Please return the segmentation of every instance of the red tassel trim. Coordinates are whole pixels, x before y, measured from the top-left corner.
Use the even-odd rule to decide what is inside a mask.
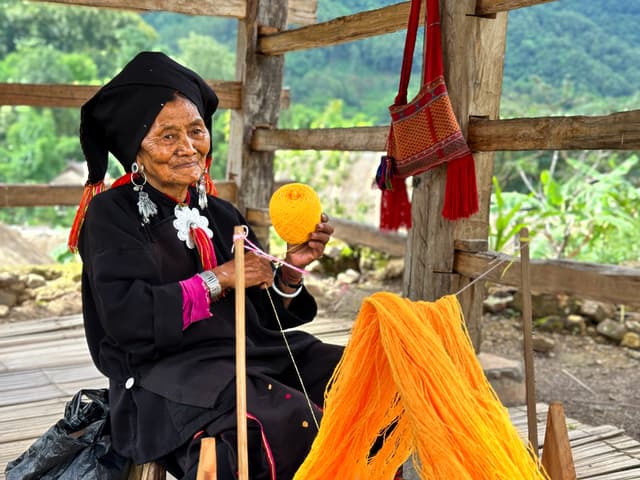
[[[191,236],[200,256],[202,266],[204,270],[211,270],[217,266],[217,260],[211,239],[208,236],[201,228],[192,228],[190,230]]]
[[[218,192],[211,177],[209,173],[212,160],[212,158],[209,154],[206,159],[205,167],[204,178],[206,189],[207,194],[212,195],[216,197],[218,196]]]
[[[444,203],[442,213],[443,217],[452,220],[469,217],[479,210],[474,157],[469,153],[463,157],[450,161],[447,167],[447,174]]]
[[[83,192],[70,232],[68,242],[69,250],[73,253],[77,253],[77,248],[80,230],[81,230],[89,203],[95,196],[105,190],[105,185],[103,181],[93,184],[86,183]]]

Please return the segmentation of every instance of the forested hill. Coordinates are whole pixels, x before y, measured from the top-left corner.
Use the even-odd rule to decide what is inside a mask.
[[[506,89],[530,90],[532,78],[538,76],[554,87],[560,87],[565,80],[570,80],[580,92],[592,92],[605,97],[631,95],[638,92],[640,85],[640,30],[637,25],[640,20],[640,1],[634,0],[613,1],[609,0],[562,0],[547,4],[513,11],[509,15],[507,53],[505,67],[505,85]]]
[[[521,98],[524,94],[533,103],[556,103],[568,110],[575,106],[576,98],[586,103],[596,98],[619,98],[637,94],[640,81],[640,0],[560,0],[555,2],[515,10],[509,13],[507,46],[503,92],[507,98]],[[286,58],[286,82],[292,93],[293,100],[314,108],[323,108],[330,98],[343,99],[347,115],[359,113],[378,122],[386,120],[388,106],[395,95],[401,62],[404,32],[321,49],[289,53]],[[318,0],[318,20],[323,21],[396,3],[391,0]],[[146,16],[163,38],[172,38],[164,33],[175,35],[177,28],[170,16]],[[209,31],[232,50],[235,46],[233,21],[221,24]],[[175,22],[185,19],[175,15]],[[518,107],[507,105],[508,111]]]

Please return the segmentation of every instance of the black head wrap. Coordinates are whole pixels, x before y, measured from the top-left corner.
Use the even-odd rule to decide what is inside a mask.
[[[129,172],[141,143],[163,106],[177,91],[195,104],[208,130],[212,133],[212,116],[218,106],[218,98],[213,90],[199,75],[160,52],[141,52],[125,66],[123,70],[104,86],[89,100],[81,108],[80,142],[88,165],[90,184],[96,184],[104,179],[108,162],[108,152],[112,153],[124,167]]]

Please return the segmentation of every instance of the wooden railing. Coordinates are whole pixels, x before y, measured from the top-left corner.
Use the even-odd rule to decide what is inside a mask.
[[[142,12],[156,12],[160,11],[194,15],[237,18],[242,20],[246,15],[246,0],[200,0],[196,1],[190,0],[32,0],[30,1],[55,3],[79,6],[85,6]],[[316,21],[317,0],[288,0],[288,24],[306,25]]]
[[[467,140],[471,149],[475,152],[532,150],[595,150],[599,149],[626,150],[640,150],[640,109],[599,116],[579,116],[526,118],[495,120],[473,117],[469,120]],[[308,129],[256,129],[252,139],[252,148],[259,151],[288,150],[323,150],[384,151],[389,129],[386,125],[381,127],[367,127]]]
[[[461,117],[470,147],[475,152],[530,150],[601,149],[640,150],[640,109],[607,115],[505,119],[470,117],[465,112]],[[405,28],[409,1],[314,24],[315,0],[288,0],[288,23],[304,26],[286,30],[257,25],[257,52],[266,57],[277,57],[289,52],[335,45],[398,31]],[[551,293],[561,292],[608,302],[638,305],[639,270],[564,261],[533,261],[532,268],[532,290]],[[252,127],[252,134],[246,136],[253,152],[270,152],[287,149],[357,151],[384,151],[388,126],[328,129],[294,130]],[[204,0],[197,2],[180,0],[48,0],[58,3],[142,11],[163,11],[244,19],[252,17],[244,0]],[[97,86],[37,85],[0,84],[0,104],[69,107],[78,107],[96,91]],[[0,185],[0,207],[46,205],[76,205],[80,196],[81,186],[17,185]],[[406,236],[378,231],[373,227],[333,218],[337,237],[356,244],[366,246],[400,256],[404,255]],[[472,252],[456,247],[452,273],[474,279],[496,261],[519,262],[492,252]],[[464,5],[471,6],[467,16],[493,17],[502,12],[549,2],[554,0],[477,0]],[[213,82],[213,86],[220,97],[220,107],[235,110],[242,108],[244,86],[238,82]],[[495,269],[486,278],[495,282],[518,286],[517,268]],[[258,228],[268,229],[268,221],[263,210],[248,208],[246,212],[248,220]],[[217,182],[222,198],[237,199],[238,192],[234,182]],[[479,164],[487,158],[478,153]]]

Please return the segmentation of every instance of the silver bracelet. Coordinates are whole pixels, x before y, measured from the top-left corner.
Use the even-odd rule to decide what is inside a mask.
[[[222,288],[217,277],[211,270],[206,270],[198,274],[204,282],[209,292],[210,299],[216,299],[222,292]]]
[[[293,298],[299,295],[303,288],[303,284],[301,283],[297,290],[295,292],[291,293],[285,293],[278,289],[276,285],[277,280],[276,275],[277,277],[277,270],[274,270],[274,277],[272,285],[272,287],[275,292],[282,297],[287,298]]]

